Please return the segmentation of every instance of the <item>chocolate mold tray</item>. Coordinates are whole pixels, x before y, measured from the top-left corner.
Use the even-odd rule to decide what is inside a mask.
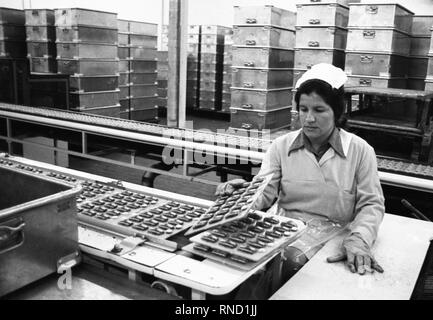
[[[201,215],[205,212],[204,208],[179,202],[164,199],[138,192],[127,190],[120,185],[113,183],[106,183],[98,181],[79,178],[30,165],[25,165],[6,158],[0,158],[0,166],[13,167],[37,175],[42,175],[74,184],[81,185],[82,189],[76,200],[79,221],[95,226],[118,232],[122,234],[146,237],[153,239],[166,239],[188,229],[195,224]]]
[[[194,249],[208,254],[212,254],[219,258],[229,258],[233,256],[246,260],[246,262],[256,262],[261,260],[279,248],[287,245],[294,241],[303,233],[306,228],[305,223],[299,220],[281,216],[262,214],[255,212],[250,212],[246,217],[234,222],[227,223],[219,227],[201,233],[189,239],[194,243]]]
[[[270,174],[265,176],[257,176],[250,182],[245,182],[241,187],[237,189],[229,196],[220,196],[216,199],[214,204],[201,216],[197,223],[190,228],[184,235],[189,235],[204,231],[230,222],[244,218],[250,210],[272,178],[273,174]]]

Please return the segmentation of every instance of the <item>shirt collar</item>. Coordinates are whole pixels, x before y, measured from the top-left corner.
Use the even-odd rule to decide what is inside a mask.
[[[341,139],[340,134],[340,130],[337,128],[335,128],[329,138],[327,142],[341,158],[346,158],[345,154],[344,153]],[[309,142],[302,129],[301,129],[298,135],[293,142],[289,149],[288,155],[289,153],[289,156],[291,152],[305,147],[308,142],[309,144]]]

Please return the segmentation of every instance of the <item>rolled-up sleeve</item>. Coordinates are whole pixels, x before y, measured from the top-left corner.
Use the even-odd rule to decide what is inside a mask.
[[[281,165],[279,153],[279,147],[282,143],[281,139],[276,139],[271,145],[265,154],[258,176],[262,176],[266,175],[273,174],[271,180],[267,186],[257,200],[254,207],[258,210],[268,209],[274,202],[278,195],[282,173],[281,172]]]
[[[350,226],[351,230],[351,233],[359,233],[365,242],[371,247],[374,243],[377,237],[379,227],[383,219],[385,211],[384,198],[378,173],[376,155],[373,148],[367,145],[363,148],[358,166],[358,169],[356,173],[356,194],[355,217]]]

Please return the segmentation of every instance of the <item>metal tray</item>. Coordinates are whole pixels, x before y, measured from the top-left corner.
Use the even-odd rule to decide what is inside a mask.
[[[325,4],[318,2],[319,3],[299,4],[296,5],[297,21],[296,20],[297,26],[337,26],[341,27],[346,28],[348,24],[349,12],[349,8],[340,4]]]
[[[119,104],[119,90],[115,90],[111,91],[91,92],[77,93],[73,93],[75,92],[70,93],[70,104],[72,108],[86,109],[91,108],[107,106],[113,106]]]
[[[116,90],[119,86],[119,76],[115,75],[105,75],[101,76],[71,76],[69,80],[70,86],[70,92],[88,92],[105,91],[109,91]]]
[[[147,35],[156,36],[158,31],[158,24],[143,22],[129,20],[129,32],[132,33],[136,34]]]
[[[413,13],[399,4],[384,4],[386,3],[377,4],[351,3],[349,13],[349,27],[378,27],[376,28],[385,27],[394,28],[409,34],[411,32],[412,26]]]
[[[57,50],[57,57],[60,58],[73,59],[77,58],[96,59],[114,59],[118,57],[118,49],[116,44],[99,44],[79,42],[80,43],[72,42],[56,42]]]
[[[57,59],[58,73],[64,74],[77,75],[95,76],[106,75],[111,75],[115,74],[119,72],[119,61],[115,60],[88,59]]]
[[[366,52],[356,52],[346,51],[345,70],[347,74],[392,77],[406,77],[408,74],[409,57],[392,54],[381,54]]]
[[[269,89],[284,88],[291,87],[293,83],[293,69],[258,69],[239,67],[232,67],[232,83],[233,87],[247,88],[254,89]]]
[[[157,86],[156,82],[152,84],[138,84],[130,85],[129,89],[130,91],[130,96],[131,98],[135,97],[152,96],[157,96]]]
[[[56,59],[52,58],[45,58],[38,57],[34,58],[29,58],[30,64],[30,72],[39,73],[57,73],[57,63]]]
[[[290,126],[291,118],[291,107],[289,106],[284,107],[272,110],[265,111],[261,110],[248,110],[232,107],[230,109],[231,114],[230,127],[235,128],[239,128],[247,130],[265,130],[263,129],[275,130],[288,127]]]
[[[56,31],[54,26],[31,26],[27,25],[25,28],[26,32],[26,37],[27,41],[49,41],[54,43],[56,39]]]
[[[288,29],[294,29],[296,22],[296,14],[297,13],[275,7],[271,5],[266,5],[264,6],[234,6],[234,25],[252,25],[256,24],[261,25],[270,25],[277,26]]]
[[[157,52],[156,48],[146,48],[134,46],[129,46],[130,50],[130,56],[132,59],[155,60],[157,60]]]
[[[2,195],[0,202],[0,296],[3,296],[57,271],[60,260],[70,256],[77,259],[78,253],[78,235],[76,211],[76,197],[81,191],[80,187],[52,180],[45,176],[23,172],[17,169],[7,168],[0,164],[0,176],[2,187]]]
[[[27,41],[27,47],[28,55],[32,57],[44,57],[49,58],[47,57],[55,58],[56,56],[56,45],[54,42],[48,41]]]
[[[130,60],[130,68],[131,74],[136,73],[157,73],[157,61],[151,60],[138,60],[132,59],[134,60]]]
[[[157,47],[157,36],[146,35],[136,34],[129,34],[129,43],[127,44],[134,46],[139,46],[145,48],[151,48],[156,49]]]
[[[291,30],[287,30],[279,28],[268,26],[261,26],[241,27],[233,26],[233,44],[236,45],[259,46],[271,46],[292,49],[295,45],[295,31]]]
[[[55,25],[60,27],[67,26],[71,26],[84,25],[89,26],[104,27],[112,29],[117,29],[117,14],[115,13],[92,10],[88,9],[74,8],[69,8],[65,9],[55,9]]]
[[[139,85],[148,84],[154,84],[157,80],[158,73],[153,72],[149,73],[141,73],[133,72],[135,73],[131,73],[129,79],[130,83],[135,85],[135,84]]]
[[[340,49],[344,50],[346,48],[347,34],[348,33],[347,29],[336,27],[300,27],[296,26],[296,47],[308,47],[328,49]]]
[[[353,28],[348,29],[347,43],[346,50],[351,51],[363,51],[383,53],[392,53],[404,55],[409,55],[410,51],[410,36],[395,29],[361,28]]]
[[[398,88],[405,89],[407,84],[406,78],[398,78],[382,77],[364,76],[348,75],[348,80],[345,85],[347,87],[356,86],[360,86],[380,88]]]
[[[158,100],[157,96],[151,95],[153,96],[149,96],[135,97],[130,98],[130,106],[131,110],[143,110],[157,107]]]
[[[55,20],[54,10],[48,9],[25,9],[25,21],[26,25],[37,26],[54,26]]]
[[[245,110],[256,110],[267,111],[272,110],[291,105],[292,99],[293,94],[291,88],[268,90],[256,90],[237,88],[233,87],[231,93],[231,103],[232,107]]]
[[[87,42],[95,44],[99,43],[110,44],[117,44],[118,40],[118,33],[117,29],[100,28],[92,26],[73,26],[69,27],[57,27],[56,32],[57,42]]]
[[[255,47],[237,46],[233,46],[233,66],[242,66],[256,68],[293,68],[294,64],[294,50],[290,50],[277,48],[273,47]]]
[[[315,48],[296,48],[294,56],[294,68],[299,69],[307,69],[315,64],[320,63],[329,63],[341,68],[344,68],[345,62],[345,52],[342,50],[325,49]]]

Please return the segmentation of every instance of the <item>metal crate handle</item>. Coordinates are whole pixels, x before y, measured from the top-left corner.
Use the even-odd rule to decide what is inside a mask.
[[[372,63],[374,59],[374,57],[370,55],[361,55],[360,58],[360,62],[363,63]]]
[[[375,33],[377,33],[373,30],[364,30],[363,32],[363,36],[364,38],[368,38],[370,39],[375,38]]]
[[[246,40],[246,45],[256,45],[256,41],[254,40]]]
[[[320,24],[320,19],[310,19],[309,22],[309,24],[316,25]]]
[[[252,128],[252,124],[246,123],[242,123],[241,128],[246,129],[251,129]]]
[[[33,31],[38,31],[39,29],[39,27],[38,26],[34,26],[32,27]]]
[[[249,67],[254,67],[255,66],[254,62],[246,62],[245,61],[244,66]]]
[[[64,33],[69,33],[69,29],[65,28],[63,28],[62,31]]]
[[[371,79],[360,79],[359,82],[360,86],[371,86],[372,83]]]
[[[366,9],[366,13],[371,14],[377,14],[378,12],[378,6],[377,6],[369,5],[371,6],[366,6],[365,11]]]
[[[247,24],[255,24],[257,23],[257,19],[253,18],[247,18],[246,21]]]
[[[62,47],[66,49],[69,49],[70,47],[70,45],[68,44],[62,44]]]
[[[321,44],[317,41],[309,41],[308,44],[309,47],[319,47],[320,45]]]
[[[243,85],[244,88],[254,88],[254,83],[250,82],[244,82]]]
[[[241,107],[243,109],[252,109],[253,107],[253,105],[251,104],[242,104]]]
[[[32,15],[38,16],[39,14],[38,10],[32,10]]]
[[[0,226],[0,254],[2,254],[15,249],[21,246],[24,242],[24,234],[23,230],[25,226],[25,223],[22,223],[17,227]],[[9,243],[13,240],[12,238],[16,236],[19,232],[20,234],[17,238],[18,242]]]

